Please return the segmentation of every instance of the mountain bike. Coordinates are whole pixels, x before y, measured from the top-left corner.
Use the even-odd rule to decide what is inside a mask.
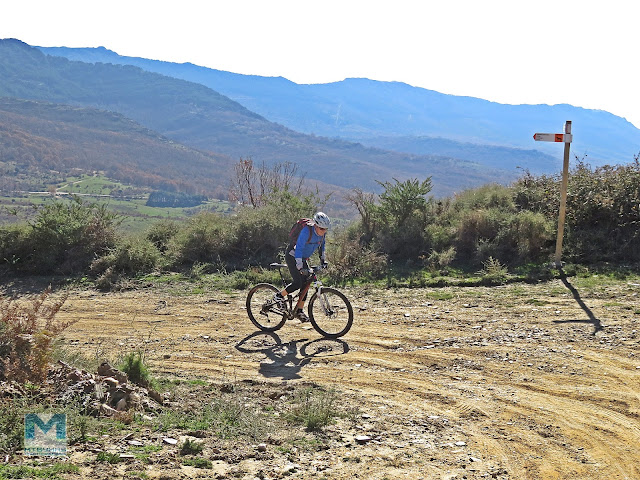
[[[281,269],[287,268],[287,264],[273,263],[269,266],[279,271],[282,282],[282,288],[266,283],[261,283],[252,287],[247,296],[246,307],[248,315],[253,324],[262,331],[271,332],[278,330],[284,325],[286,321],[294,319],[294,307],[301,295],[305,295],[312,285],[316,289],[308,301],[308,315],[313,328],[324,337],[333,339],[345,335],[351,328],[354,316],[353,309],[350,302],[344,294],[335,288],[323,286],[316,274],[322,268],[315,266],[311,268],[313,272],[306,283],[295,296],[289,294],[284,301],[284,306],[277,304],[274,300],[274,294],[283,290],[287,283]]]

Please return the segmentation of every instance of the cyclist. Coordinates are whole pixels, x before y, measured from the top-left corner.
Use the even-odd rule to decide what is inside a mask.
[[[275,294],[274,301],[283,307],[285,297],[304,287],[308,284],[309,278],[313,272],[308,263],[309,259],[317,249],[323,269],[327,264],[325,257],[325,245],[326,235],[331,223],[329,217],[324,213],[320,211],[314,214],[312,222],[302,228],[299,234],[295,245],[289,245],[285,255],[286,263],[292,277],[292,282],[286,286],[284,290]],[[299,298],[294,315],[303,323],[309,320],[303,309],[307,294],[306,290]]]

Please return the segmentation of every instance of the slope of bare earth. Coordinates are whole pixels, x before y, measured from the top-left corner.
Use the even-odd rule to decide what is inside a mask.
[[[342,401],[359,409],[357,422],[337,422],[325,431],[332,438],[325,449],[296,451],[262,460],[250,457],[232,465],[220,460],[211,471],[181,466],[161,471],[154,465],[145,467],[150,478],[355,478],[378,479],[415,478],[460,479],[636,479],[640,477],[640,363],[637,355],[640,284],[629,281],[599,281],[572,278],[534,285],[516,284],[493,288],[385,289],[354,287],[343,289],[356,308],[354,328],[341,340],[323,340],[309,325],[291,321],[275,334],[258,333],[245,315],[245,291],[191,293],[188,287],[166,287],[106,294],[88,290],[73,292],[59,314],[59,318],[79,320],[65,332],[65,341],[89,355],[127,353],[144,345],[153,373],[223,382],[251,380],[262,388],[280,388],[306,382],[338,388]]]

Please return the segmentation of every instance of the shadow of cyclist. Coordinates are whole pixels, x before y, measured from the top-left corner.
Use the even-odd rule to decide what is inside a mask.
[[[266,356],[260,363],[258,372],[266,378],[281,378],[285,380],[289,380],[302,378],[300,374],[303,367],[311,362],[313,358],[339,355],[349,352],[349,345],[342,340],[319,339],[311,341],[306,339],[294,340],[283,344],[276,333],[257,331],[242,340],[236,346],[237,350],[246,353],[261,353]],[[306,342],[299,349],[298,345],[302,342]]]
[[[582,320],[578,319],[564,320],[556,320],[553,322],[559,324],[564,323],[586,323],[591,324],[595,327],[592,335],[595,335],[604,328],[601,322],[584,302],[581,298],[579,292],[575,288],[568,280],[564,271],[560,268],[561,280],[563,283],[571,292],[575,300],[587,315],[589,318],[588,320],[584,319]]]

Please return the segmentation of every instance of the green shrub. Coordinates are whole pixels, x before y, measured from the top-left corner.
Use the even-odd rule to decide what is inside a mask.
[[[286,245],[290,228],[298,218],[311,216],[317,208],[311,202],[312,197],[293,197],[289,192],[272,192],[266,203],[259,207],[241,207],[235,216],[231,217],[209,212],[201,213],[190,219],[170,243],[167,253],[169,264],[175,267],[199,263],[217,265],[219,271],[243,268],[253,265],[263,265],[275,261]]]
[[[546,259],[550,253],[553,240],[553,223],[542,214],[525,210],[519,210],[514,199],[513,190],[508,187],[491,185],[464,192],[451,203],[448,221],[455,227],[455,237],[454,244],[458,253],[457,257],[469,266],[478,266],[491,257],[515,265]]]
[[[232,221],[230,217],[226,217],[216,213],[202,212],[186,221],[184,227],[175,237],[167,253],[173,266],[177,266],[185,264],[190,265],[197,262],[206,263],[214,263],[219,257],[228,257],[231,251],[230,247],[232,240]]]
[[[197,441],[193,441],[189,439],[186,439],[180,448],[180,455],[197,455],[202,453],[204,447],[202,443]]]
[[[380,279],[386,275],[388,260],[388,256],[377,252],[370,248],[361,244],[358,225],[354,227],[330,233],[330,244],[327,250],[327,258],[330,264],[328,275],[331,281],[343,284],[348,281],[352,281],[357,278]]]
[[[480,272],[482,278],[485,283],[494,284],[503,284],[507,279],[508,273],[508,269],[504,266],[497,260],[490,256],[483,264],[483,268]]]
[[[173,410],[165,410],[158,416],[156,428],[160,431],[167,431],[174,428],[196,431],[201,430],[206,430],[222,438],[249,437],[255,440],[264,436],[267,429],[265,419],[260,413],[248,408],[242,398],[235,394],[230,397],[213,396],[210,402],[200,406],[194,411],[184,412]]]
[[[429,238],[425,233],[427,227],[433,220],[433,206],[431,201],[427,200],[426,195],[431,191],[431,179],[428,178],[421,182],[417,179],[411,179],[401,182],[396,179],[392,182],[379,182],[385,190],[380,195],[380,203],[376,210],[377,222],[377,232],[371,243],[373,250],[383,253],[394,259],[417,260],[419,256],[430,250],[431,246],[428,242]]]
[[[594,169],[580,160],[571,170],[568,181],[565,232],[563,244],[563,256],[572,261],[591,263],[602,261],[624,261],[635,262],[640,261],[640,206],[638,200],[640,196],[640,163],[637,157],[629,165],[605,166]],[[514,197],[520,208],[539,213],[555,224],[558,219],[561,175],[535,177],[528,173],[514,184]]]
[[[24,432],[23,417],[24,415],[18,407],[18,402],[13,399],[0,398],[0,454],[11,454],[21,449],[23,445]]]
[[[26,225],[13,225],[6,227],[0,228],[0,275],[4,269],[14,274],[19,272],[24,264],[27,257],[31,249],[28,248],[27,243],[28,229]]]
[[[205,469],[210,469],[213,467],[213,463],[209,460],[204,458],[187,458],[189,459],[184,459],[182,463],[187,466],[192,466],[196,468]]]
[[[105,205],[87,204],[75,197],[70,202],[56,201],[46,205],[39,210],[35,219],[30,223],[25,242],[24,269],[32,273],[44,274],[49,273],[74,274],[85,271],[95,257],[103,254],[116,244],[116,228],[121,220],[118,215],[108,210]]]
[[[132,352],[126,355],[119,367],[122,372],[126,373],[130,381],[134,383],[146,387],[151,385],[151,377],[148,369],[144,362],[144,354],[141,352]]]
[[[140,236],[127,236],[122,239],[106,253],[93,261],[90,266],[90,271],[95,277],[95,284],[97,288],[104,290],[112,290],[118,286],[122,287],[128,278],[153,272],[164,263],[162,255],[150,241]]]
[[[116,229],[121,220],[118,214],[108,211],[106,205],[86,204],[74,197],[69,201],[56,200],[40,207],[34,219],[25,225],[13,226],[0,229],[0,260],[4,267],[16,273],[47,274],[75,274],[85,271],[94,258],[104,253],[116,244]]]
[[[488,184],[477,188],[466,190],[456,195],[453,201],[452,208],[456,211],[467,211],[495,209],[506,211],[515,211],[515,202],[513,198],[512,190],[508,187],[496,184]]]
[[[104,452],[99,452],[96,457],[96,461],[99,462],[103,462],[111,464],[116,464],[120,462],[121,460],[119,454],[110,452],[106,452],[102,451]]]
[[[427,264],[432,271],[442,270],[448,267],[452,264],[455,259],[457,253],[455,247],[451,246],[441,251],[432,250],[430,254],[424,258],[425,263]]]
[[[171,242],[176,236],[180,230],[180,226],[177,222],[169,220],[165,220],[156,223],[151,226],[145,234],[145,238],[153,244],[159,252],[164,253],[167,251]]]
[[[514,246],[517,251],[517,259],[522,263],[539,260],[543,258],[548,253],[555,240],[555,225],[552,219],[546,218],[542,213],[527,211],[521,211],[513,218],[508,227],[510,243]]]
[[[114,273],[132,276],[153,272],[161,262],[161,253],[151,241],[139,236],[128,236],[123,238],[112,248],[106,253],[92,262],[90,268],[93,273],[97,275],[101,275],[109,269]]]
[[[77,474],[81,471],[78,466],[68,463],[55,463],[51,465],[39,465],[35,466],[21,465],[0,465],[0,479],[27,479],[42,478],[52,480],[56,480],[61,479],[60,474]]]
[[[318,431],[332,423],[335,419],[341,415],[336,405],[337,401],[337,393],[333,390],[326,391],[318,388],[309,387],[298,392],[294,401],[295,404],[286,417],[293,422],[304,425],[308,431]]]

